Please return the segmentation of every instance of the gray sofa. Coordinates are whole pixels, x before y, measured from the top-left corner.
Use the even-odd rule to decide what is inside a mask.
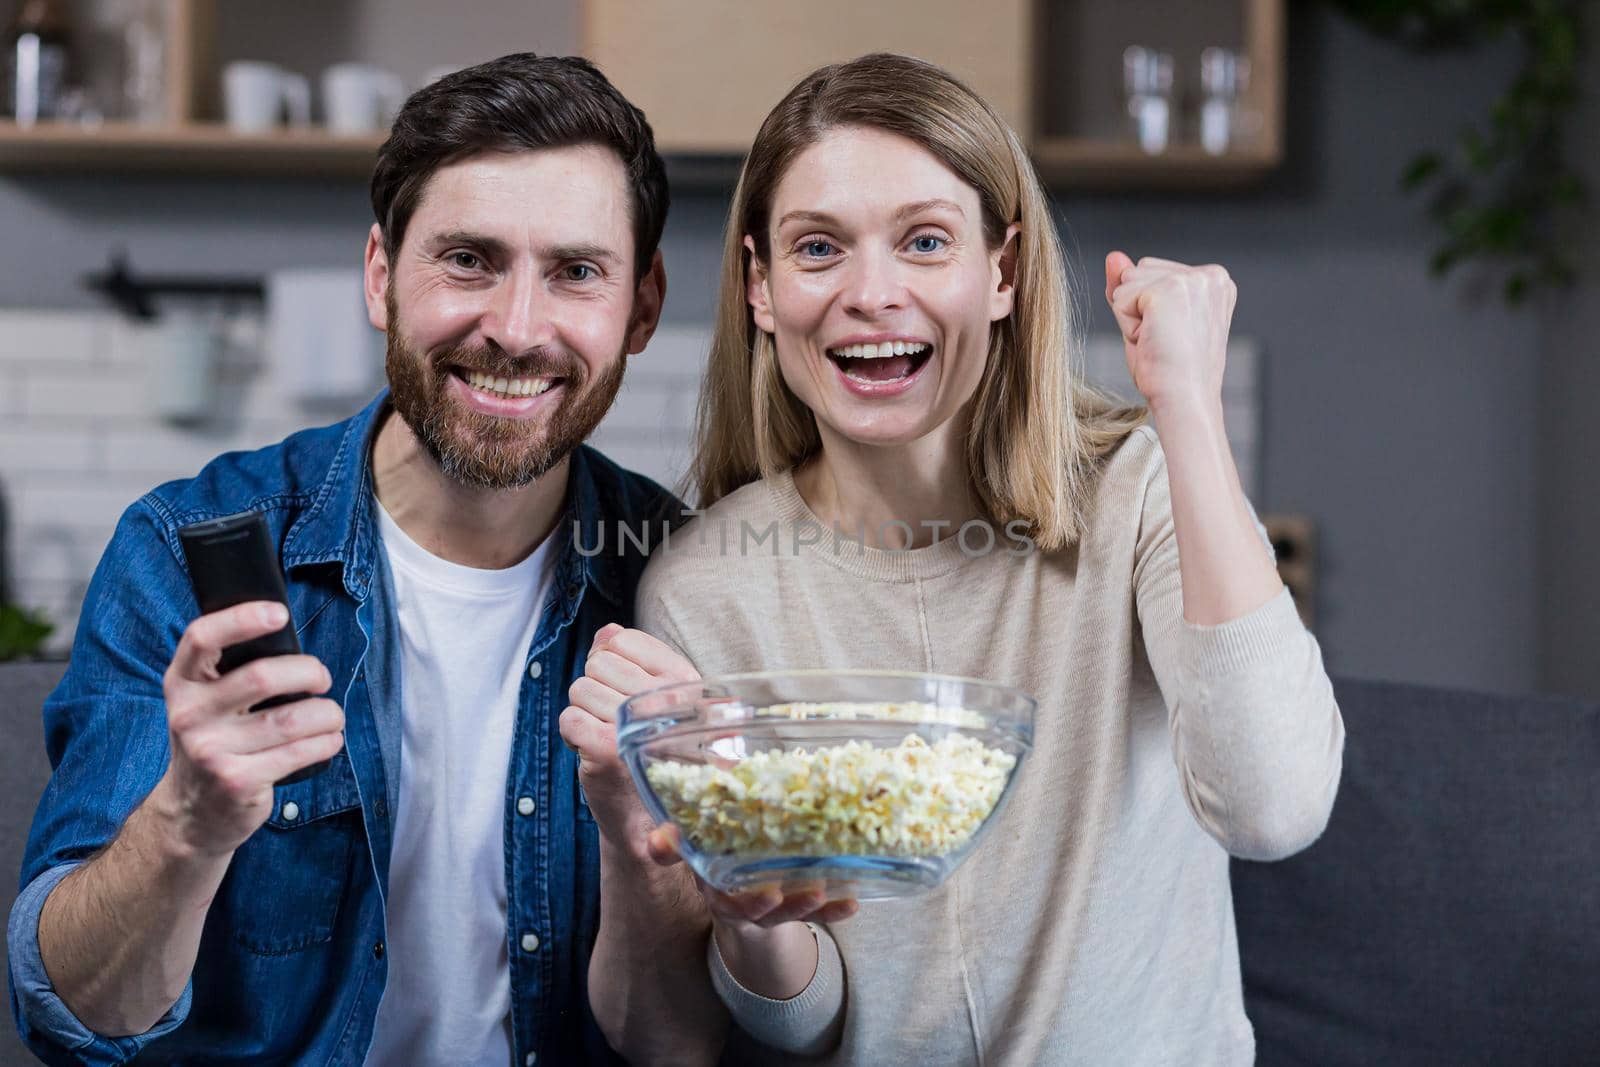
[[[0,908],[0,924],[8,917],[17,892],[23,851],[37,802],[49,777],[50,768],[43,747],[41,710],[44,700],[63,674],[65,662],[25,662],[21,663],[0,663]],[[0,1024],[0,1067],[38,1063],[18,1038],[8,1006]]]
[[[1550,1065],[1600,1063],[1600,705],[1546,699],[1501,697],[1390,684],[1338,681],[1336,687],[1348,734],[1343,786],[1328,831],[1310,850],[1279,864],[1234,863],[1233,880],[1246,994],[1262,1065]],[[0,904],[8,914],[29,822],[48,772],[40,734],[39,706],[61,673],[61,664],[0,665]],[[0,1026],[0,1065],[31,1062],[8,1026]]]

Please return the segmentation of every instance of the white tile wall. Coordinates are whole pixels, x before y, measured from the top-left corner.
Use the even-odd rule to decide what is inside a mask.
[[[271,444],[297,428],[332,422],[346,412],[306,412],[287,398],[273,374],[272,361],[236,344],[226,359],[222,400],[230,414],[218,429],[173,426],[146,414],[143,369],[127,327],[111,314],[0,310],[0,476],[10,509],[13,594],[24,604],[43,608],[58,625],[50,644],[56,651],[69,647],[86,584],[123,509],[160,481],[190,476],[220,452]],[[632,359],[617,403],[591,441],[623,465],[676,488],[687,470],[693,413],[710,333],[704,327],[667,326],[659,330],[646,352]],[[1246,490],[1253,493],[1259,464],[1258,349],[1246,339],[1231,345],[1225,389],[1226,418]],[[1131,392],[1119,339],[1095,336],[1087,348],[1088,375],[1115,391]],[[239,322],[235,339],[260,338],[259,322]]]
[[[12,593],[22,604],[43,609],[57,625],[49,644],[54,651],[69,648],[84,590],[122,511],[147,490],[164,481],[189,476],[220,452],[272,443],[298,427],[325,423],[341,416],[301,412],[283,398],[268,360],[234,343],[218,368],[220,428],[191,429],[170,425],[148,414],[142,349],[133,329],[112,313],[0,310],[0,480],[9,508]],[[235,323],[234,340],[261,335],[258,321],[243,318]]]
[[[1225,425],[1242,485],[1248,497],[1255,503],[1259,493],[1261,424],[1260,393],[1260,348],[1252,338],[1230,338],[1225,365],[1222,393]],[[1117,395],[1133,402],[1142,402],[1132,383],[1121,338],[1115,334],[1096,334],[1088,339],[1085,355],[1085,374],[1093,381]]]

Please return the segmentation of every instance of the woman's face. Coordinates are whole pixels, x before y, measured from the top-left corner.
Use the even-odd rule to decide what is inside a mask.
[[[796,158],[776,187],[769,219],[770,263],[753,263],[746,291],[758,327],[774,336],[782,379],[816,416],[825,439],[832,432],[857,443],[882,446],[910,444],[947,425],[972,399],[985,370],[991,323],[1009,315],[1012,305],[1013,224],[1001,249],[986,248],[978,192],[915,141],[876,129],[849,127],[832,130]]]

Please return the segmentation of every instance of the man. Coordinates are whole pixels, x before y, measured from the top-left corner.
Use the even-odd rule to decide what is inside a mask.
[[[223,455],[191,479],[163,484],[126,510],[89,587],[68,673],[43,709],[53,776],[37,812],[8,933],[13,1012],[30,1047],[52,1062],[567,1063],[629,1058],[688,1061],[716,1054],[693,1043],[716,1008],[708,986],[654,979],[680,965],[692,975],[708,927],[680,903],[687,888],[590,815],[557,720],[603,625],[630,626],[641,556],[589,552],[606,524],[659,522],[676,504],[665,491],[580,445],[612,404],[628,357],[645,349],[666,292],[659,244],[668,202],[663,168],[645,119],[587,62],[522,54],[461,71],[414,94],[398,117],[375,170],[364,285],[372,324],[386,333],[389,388],[356,417],[255,452]],[[281,610],[256,602],[198,618],[175,534],[180,524],[259,508],[279,545],[303,655],[268,658],[219,677],[221,649],[285,625]],[[606,898],[650,946],[649,986],[634,981],[626,944],[595,955],[607,995],[588,1003],[589,962],[597,931],[602,863],[618,885]],[[313,696],[255,714],[245,709],[278,693]],[[274,788],[294,770],[332,758],[323,774]]]

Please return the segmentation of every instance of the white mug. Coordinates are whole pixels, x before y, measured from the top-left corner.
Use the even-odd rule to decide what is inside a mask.
[[[328,68],[322,75],[323,106],[327,125],[333,132],[343,134],[363,134],[386,128],[403,104],[406,94],[403,83],[397,75],[377,68],[357,63],[340,63]]]
[[[386,336],[371,325],[365,301],[363,270],[356,267],[282,269],[267,274],[266,297],[271,355],[281,393],[306,408],[329,409],[363,402],[383,377]]]
[[[269,63],[253,61],[237,61],[227,65],[222,72],[226,121],[233,130],[243,133],[261,133],[277,128],[286,106],[290,125],[297,128],[308,126],[310,121],[310,95],[307,80],[302,76]]]
[[[175,309],[166,311],[155,322],[131,324],[127,327],[140,351],[143,365],[146,409],[152,416],[182,423],[198,423],[211,415],[216,404],[217,364],[221,351],[221,341],[216,322],[208,315],[195,310]]]

